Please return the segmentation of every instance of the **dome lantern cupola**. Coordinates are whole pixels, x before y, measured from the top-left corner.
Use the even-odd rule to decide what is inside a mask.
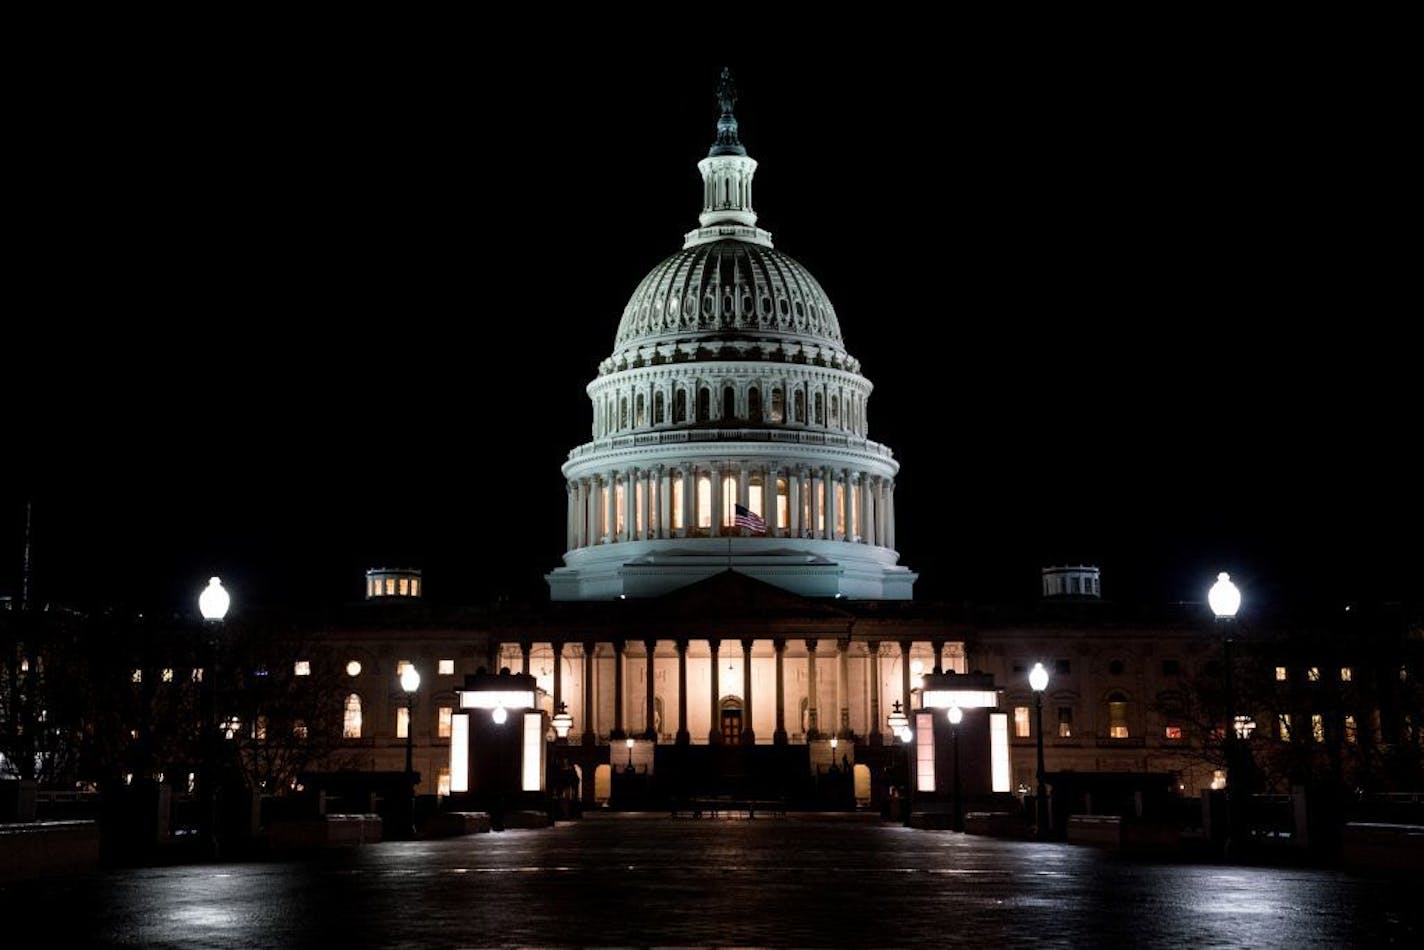
[[[736,100],[736,91],[728,68],[723,68],[716,96],[722,112],[717,125],[717,137],[707,157],[697,164],[704,180],[704,206],[699,218],[700,227],[685,236],[684,248],[731,237],[768,247],[773,243],[771,234],[755,227],[757,216],[752,207],[752,180],[758,163],[747,154],[738,137],[738,125],[733,111]]]

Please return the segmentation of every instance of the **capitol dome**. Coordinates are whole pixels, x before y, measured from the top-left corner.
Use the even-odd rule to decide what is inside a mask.
[[[716,142],[698,166],[705,184],[699,226],[684,236],[684,247],[653,268],[634,291],[622,313],[612,351],[587,389],[592,405],[591,441],[572,450],[565,465],[568,544],[563,565],[546,576],[555,601],[657,596],[730,568],[806,596],[909,599],[916,575],[899,564],[894,545],[894,478],[899,468],[889,448],[868,439],[867,404],[873,387],[845,346],[837,314],[821,286],[804,267],[775,248],[752,208],[752,180],[757,165],[739,141],[731,80],[724,71]]]

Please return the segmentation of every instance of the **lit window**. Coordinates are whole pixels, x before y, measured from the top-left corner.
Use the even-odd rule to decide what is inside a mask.
[[[673,473],[670,478],[670,492],[671,526],[673,530],[680,530],[685,527],[683,519],[682,502],[683,493],[682,480],[678,473]]]
[[[438,675],[454,675],[454,663],[453,659],[440,659],[438,662]]]
[[[29,671],[30,667],[29,659],[26,657],[21,659],[20,664],[20,672],[24,673]]]
[[[267,723],[265,715],[258,715],[255,721],[255,738],[260,741],[265,741],[267,737]]]
[[[1325,739],[1323,720],[1323,716],[1317,713],[1311,715],[1312,735],[1313,740],[1318,743],[1323,743]]]
[[[1343,682],[1351,682],[1352,680],[1353,672],[1351,667],[1346,666],[1340,669],[1340,680]]]
[[[1109,702],[1109,738],[1120,739],[1130,738],[1130,734],[1127,719],[1127,702],[1121,698],[1112,698]]]
[[[374,596],[378,593],[377,588],[377,581],[372,578],[367,578],[367,596],[370,597]]]
[[[294,662],[294,676],[310,676],[311,670],[310,661],[306,660],[299,660]]]
[[[172,668],[164,668],[161,672],[161,681],[165,683],[172,683],[174,678],[174,672]]]
[[[1278,717],[1278,738],[1282,741],[1289,741],[1291,737],[1291,715],[1287,713],[1281,713]]]
[[[777,478],[776,483],[776,526],[783,528],[789,527],[789,490],[787,478]]]
[[[345,701],[343,725],[343,738],[360,738],[362,729],[362,716],[361,701],[359,695],[353,693],[348,695]]]
[[[191,680],[195,683],[201,683],[203,680],[203,668],[194,668],[192,671]]]
[[[401,739],[407,738],[409,730],[409,716],[410,710],[406,707],[402,706],[397,708],[396,725],[396,738]]]
[[[441,706],[438,710],[438,729],[437,734],[439,738],[450,738],[451,736],[453,717],[453,707]]]
[[[1251,717],[1243,715],[1239,715],[1234,718],[1235,731],[1238,738],[1247,739],[1251,736],[1255,728],[1255,722]]]
[[[1320,671],[1319,667],[1309,667],[1307,671],[1307,679],[1311,682],[1318,682],[1320,679]]]
[[[1346,715],[1344,719],[1344,727],[1345,741],[1349,744],[1355,744],[1357,741],[1357,724],[1354,715]]]
[[[136,684],[142,683],[142,670],[136,668],[131,671],[131,683]]]
[[[1017,738],[1027,738],[1031,735],[1029,714],[1030,710],[1027,706],[1016,706],[1014,709],[1014,736]]]
[[[411,661],[405,659],[397,660],[396,669],[396,674],[398,678],[406,672],[412,665]]]
[[[1170,740],[1181,740],[1183,737],[1183,732],[1180,726],[1169,725],[1165,727],[1165,739]]]
[[[1277,666],[1275,669],[1275,677],[1276,681],[1282,682],[1286,681],[1288,677],[1287,668],[1283,666]]]
[[[697,480],[697,492],[696,503],[697,507],[696,522],[698,528],[711,528],[711,506],[712,492],[710,475],[698,475]]]
[[[1211,785],[1212,790],[1221,790],[1226,788],[1226,775],[1225,770],[1214,770]]]
[[[239,732],[241,727],[241,719],[233,715],[227,719],[223,726],[226,739],[232,740]]]
[[[410,581],[410,596],[415,597],[420,597],[419,590],[420,580],[417,578],[412,578]]]
[[[409,596],[409,579],[404,577],[399,579],[399,596]]]
[[[735,476],[729,475],[722,475],[722,527],[731,527],[735,517],[735,505],[737,501],[737,480]]]
[[[1072,738],[1072,707],[1060,706],[1058,709],[1058,736],[1061,738]]]
[[[451,793],[451,773],[449,767],[441,767],[439,770],[437,788],[437,795],[444,797],[448,797]]]
[[[362,667],[359,661],[351,660],[346,666],[346,671],[348,676],[353,677],[357,676],[361,673]]]

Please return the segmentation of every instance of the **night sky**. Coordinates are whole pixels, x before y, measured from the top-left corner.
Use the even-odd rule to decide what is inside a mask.
[[[211,572],[252,603],[332,603],[359,598],[366,566],[422,566],[431,598],[477,604],[498,593],[538,600],[564,546],[563,457],[590,434],[586,393],[636,283],[695,227],[702,192],[695,164],[714,140],[718,68],[734,66],[743,141],[755,159],[758,222],[821,281],[837,310],[848,348],[872,383],[870,434],[900,458],[898,542],[922,599],[1032,598],[1043,564],[1087,561],[1103,566],[1105,595],[1124,600],[1201,600],[1216,570],[1231,570],[1251,600],[1417,598],[1424,589],[1418,354],[1406,344],[1418,321],[1416,215],[1404,213],[1415,178],[1400,61],[1255,34],[1198,43],[1060,46],[1001,35],[856,53],[815,43],[801,54],[767,43],[733,54],[533,51],[510,67],[475,49],[262,47],[221,54],[197,44],[93,61],[73,50],[25,88],[10,151],[22,153],[23,246],[12,259],[4,365],[10,435],[0,456],[0,593],[18,593],[25,497],[35,499],[35,589],[39,600],[187,608]]]

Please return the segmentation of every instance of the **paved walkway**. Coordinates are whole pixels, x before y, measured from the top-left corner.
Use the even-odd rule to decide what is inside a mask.
[[[36,882],[0,887],[0,909],[10,935],[43,934],[45,944],[198,947],[402,947],[634,945],[913,946],[996,948],[1005,946],[1330,947],[1424,946],[1423,881],[1329,871],[1135,862],[1088,848],[921,831],[854,817],[797,816],[750,821],[602,815],[544,830],[515,831],[428,842],[395,842],[328,853],[315,860],[121,870],[65,882]]]

